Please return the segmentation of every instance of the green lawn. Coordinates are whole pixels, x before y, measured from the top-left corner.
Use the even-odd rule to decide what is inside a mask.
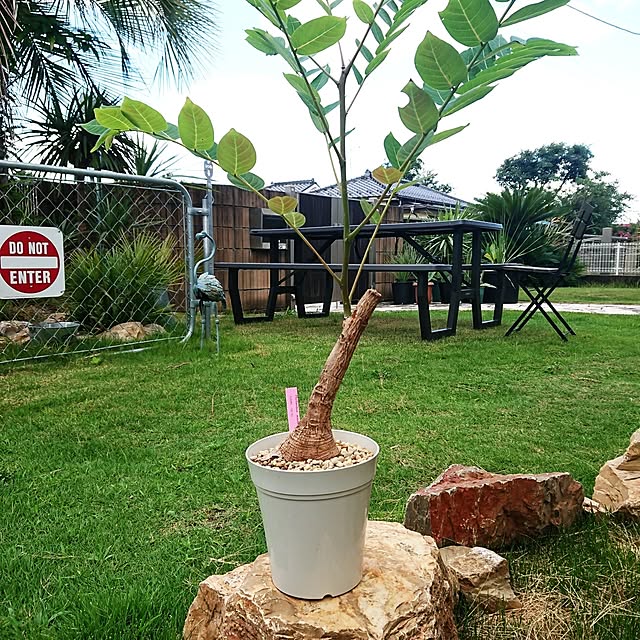
[[[0,375],[0,638],[177,639],[188,607],[202,578],[250,561],[265,549],[256,499],[242,455],[248,443],[286,427],[284,387],[298,386],[302,400],[307,397],[339,329],[339,317],[304,321],[284,316],[273,323],[235,327],[224,318],[221,355],[173,344],[150,351],[43,363]],[[640,423],[640,317],[571,315],[577,335],[566,345],[538,318],[516,337],[503,339],[504,327],[477,333],[469,329],[470,314],[463,315],[459,336],[434,343],[419,342],[415,313],[376,314],[354,358],[335,407],[334,426],[359,431],[377,438],[382,450],[371,506],[371,518],[401,520],[407,496],[453,463],[475,464],[497,472],[570,471],[590,492],[601,462],[620,453]],[[635,640],[640,636],[640,528],[587,521],[572,531],[509,552],[515,583],[531,610],[547,609],[569,626],[564,638]],[[489,632],[475,612],[459,611],[464,638],[555,638],[547,631],[527,636],[530,620],[492,619]]]
[[[640,287],[588,286],[580,287],[562,287],[557,289],[551,297],[552,301],[571,303],[621,304],[633,304],[640,305]],[[520,294],[520,301],[528,301],[528,299],[522,291]]]

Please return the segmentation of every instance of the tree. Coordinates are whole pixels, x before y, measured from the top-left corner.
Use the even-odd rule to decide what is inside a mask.
[[[562,203],[577,212],[583,200],[590,202],[594,208],[590,226],[590,231],[601,232],[604,227],[611,227],[626,210],[633,196],[626,192],[621,191],[617,180],[609,180],[610,174],[604,171],[594,173],[590,176],[576,180],[575,190],[565,195],[561,199]]]
[[[510,43],[497,34],[501,26],[508,26],[553,10],[567,2],[544,2],[512,10],[516,0],[494,5],[488,0],[451,0],[439,16],[454,45],[427,31],[413,59],[422,87],[410,79],[402,90],[409,102],[398,110],[400,120],[410,134],[402,143],[390,132],[383,143],[390,166],[379,166],[372,175],[386,187],[374,203],[362,199],[363,221],[352,229],[347,184],[349,115],[362,86],[385,60],[391,46],[407,27],[406,22],[427,0],[385,1],[371,7],[363,0],[352,2],[361,31],[350,47],[346,42],[347,25],[353,31],[357,21],[333,14],[342,1],[282,0],[247,0],[267,21],[267,28],[279,32],[277,36],[262,28],[247,29],[248,42],[262,53],[280,57],[289,68],[285,78],[310,113],[313,124],[325,140],[331,164],[340,186],[343,221],[343,262],[341,271],[335,272],[304,235],[305,216],[296,210],[299,202],[291,196],[268,197],[263,194],[264,180],[251,172],[256,163],[256,153],[251,141],[233,128],[215,142],[214,129],[208,114],[187,98],[176,125],[168,123],[159,112],[145,104],[125,98],[120,109],[96,109],[96,120],[85,125],[100,136],[95,148],[109,147],[116,136],[129,131],[142,131],[162,140],[169,140],[224,169],[232,183],[255,194],[300,236],[340,289],[345,317],[340,335],[311,394],[305,416],[279,448],[284,460],[328,459],[339,453],[333,437],[331,418],[333,404],[356,347],[381,295],[372,288],[365,293],[355,308],[351,304],[362,270],[350,281],[349,262],[352,247],[365,223],[375,224],[377,232],[412,163],[429,146],[462,132],[464,125],[437,132],[442,120],[489,95],[496,83],[541,57],[576,55],[575,48],[545,39],[515,40]],[[303,23],[290,12],[301,4],[321,14]],[[319,54],[331,49],[342,60],[337,74]],[[325,101],[320,92],[326,87],[333,89],[330,101]],[[374,232],[363,255],[363,264],[377,236]],[[460,54],[460,44],[469,47]]]
[[[589,163],[593,155],[587,146],[581,144],[569,145],[562,143],[553,143],[533,150],[526,150],[504,161],[497,171],[495,178],[502,187],[515,188],[533,187],[549,189],[559,193],[567,183],[575,183],[579,179],[586,179],[589,168]]]
[[[62,106],[74,97],[70,88],[83,87],[97,93],[139,80],[142,76],[141,68],[135,61],[136,56],[144,56],[145,64],[155,65],[155,78],[181,84],[206,66],[215,29],[214,14],[209,3],[204,0],[116,0],[109,2],[90,0],[81,3],[74,0],[4,0],[0,13],[0,100],[3,110],[0,114],[0,160],[10,154],[9,143],[14,112],[11,106],[11,96],[21,96],[24,110],[55,96]]]
[[[417,181],[421,184],[442,193],[449,193],[452,191],[452,187],[448,184],[439,181],[437,173],[430,169],[425,169],[422,159],[416,157],[416,159],[405,175],[405,179],[413,181]]]
[[[127,138],[117,141],[110,154],[101,149],[95,153],[91,153],[96,138],[78,125],[92,118],[95,108],[115,104],[109,98],[94,91],[83,92],[79,91],[72,95],[66,104],[61,102],[56,94],[52,94],[46,102],[37,104],[34,108],[34,113],[26,121],[26,129],[22,137],[29,147],[29,155],[43,163],[67,167],[101,169],[124,173],[130,172],[133,168],[134,146],[131,140]]]
[[[592,203],[594,210],[590,230],[599,232],[604,226],[611,226],[627,208],[627,204],[633,198],[630,194],[621,191],[617,181],[607,180],[610,174],[604,171],[594,172],[589,165],[593,155],[587,146],[579,144],[570,146],[563,143],[553,143],[533,150],[526,150],[504,161],[498,169],[495,177],[501,186],[516,189],[531,187],[549,190],[557,196],[561,204],[577,213],[584,199]]]

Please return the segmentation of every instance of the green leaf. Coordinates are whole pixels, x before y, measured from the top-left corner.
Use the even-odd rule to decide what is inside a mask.
[[[301,2],[301,0],[277,0],[276,5],[277,8],[281,10],[287,10],[295,6]]]
[[[389,28],[392,26],[392,20],[389,14],[382,8],[381,8],[378,13],[378,14]]]
[[[279,52],[274,44],[274,38],[269,34],[263,30],[259,29],[246,29],[247,36],[246,41],[252,46],[258,50],[268,55],[275,55]],[[282,44],[284,47],[284,40]]]
[[[360,85],[363,83],[364,79],[362,75],[359,71],[354,65],[352,68],[355,77],[358,85]]]
[[[450,129],[436,134],[430,137],[429,138],[427,146],[431,146],[448,138],[460,132],[465,129],[469,125],[467,124]]]
[[[178,116],[178,128],[182,142],[187,149],[194,150],[208,150],[214,143],[214,131],[210,118],[203,109],[187,98]]]
[[[541,2],[526,6],[513,13],[502,24],[502,26],[508,26],[530,19],[540,16],[568,4],[570,0],[544,0]]]
[[[360,48],[361,53],[367,62],[369,62],[373,59],[374,55],[371,52],[366,46],[362,45],[361,50]],[[360,42],[356,39],[356,45],[360,47]]]
[[[218,162],[222,169],[235,176],[247,173],[255,166],[256,160],[256,152],[251,142],[244,136],[232,128],[227,134],[225,134],[218,144]]]
[[[332,111],[337,107],[338,107],[340,103],[341,102],[337,101],[333,103],[331,103],[331,104],[324,107],[323,106],[323,111],[324,115],[326,115]]]
[[[381,53],[374,58],[370,62],[367,66],[365,70],[365,75],[371,74],[386,58],[390,51],[391,50],[386,50]]]
[[[179,131],[177,125],[168,123],[166,128],[162,131],[160,131],[150,134],[155,138],[162,140],[171,141],[177,141],[180,137]]]
[[[217,161],[217,150],[218,146],[215,142],[210,149],[206,149],[208,150],[192,151],[193,154],[206,160],[209,160],[215,162]]]
[[[452,90],[443,91],[439,91],[428,85],[424,85],[423,89],[434,101],[436,105],[442,105],[450,96]]]
[[[447,7],[439,14],[444,25],[449,34],[457,41],[468,46],[475,46],[490,41],[498,34],[498,20],[494,10],[489,0],[449,0]]]
[[[411,131],[415,133],[425,133],[431,130],[438,121],[439,114],[434,102],[431,97],[416,85],[413,81],[409,81],[402,91],[409,97],[409,104],[398,109],[403,124]]]
[[[389,162],[393,167],[398,168],[401,166],[397,155],[401,145],[398,140],[394,137],[392,133],[389,133],[384,140],[384,148]]]
[[[398,169],[394,167],[387,167],[381,166],[372,171],[372,176],[377,180],[383,184],[393,184],[397,182],[402,177],[402,173]]]
[[[90,151],[92,153],[96,151],[104,144],[108,151],[107,141],[110,147],[111,142],[116,131],[110,129],[106,129],[100,136]]]
[[[379,43],[383,42],[385,37],[382,31],[378,25],[375,22],[371,24],[371,31],[376,41]]]
[[[318,74],[311,82],[312,87],[317,91],[319,91],[325,86],[329,79],[330,70],[329,66],[324,66],[324,72],[319,72]]]
[[[249,172],[236,177],[231,174],[227,174],[228,180],[234,185],[242,189],[250,191],[251,189],[244,183],[248,183],[255,190],[259,191],[263,189],[265,185],[264,180],[255,174]]]
[[[119,107],[102,107],[94,109],[95,117],[98,123],[108,129],[112,129],[118,131],[125,131],[136,130],[135,125],[124,115]]]
[[[299,228],[303,226],[306,222],[306,218],[302,213],[296,212],[285,213],[282,217],[291,228]]]
[[[93,135],[99,136],[110,130],[106,127],[100,125],[96,119],[94,119],[87,123],[84,123],[80,125],[84,130]]]
[[[479,87],[453,99],[449,103],[442,113],[443,116],[450,115],[466,107],[483,98],[495,88],[487,85]]]
[[[360,199],[360,205],[362,210],[366,217],[373,210],[373,206],[368,200],[364,199]]]
[[[402,165],[409,159],[413,160],[413,159],[418,157],[429,145],[429,135],[425,136],[422,134],[417,134],[401,146],[397,153],[398,162]]]
[[[467,68],[465,62],[455,48],[448,43],[438,38],[429,31],[425,37],[416,50],[415,59],[415,66],[420,76],[425,83],[437,90],[445,90],[455,86],[467,79]]]
[[[126,96],[121,106],[122,113],[141,131],[148,133],[153,133],[163,131],[167,128],[167,122],[163,116],[156,110],[141,101],[132,100]]]
[[[374,19],[374,13],[371,7],[367,3],[362,0],[353,0],[353,7],[357,17],[365,24],[371,24]]]
[[[386,48],[408,28],[408,25],[392,33],[388,32],[384,39],[378,46],[376,50],[376,55],[382,51]]]
[[[284,215],[294,211],[297,207],[298,203],[296,198],[289,196],[278,196],[268,199],[267,205],[270,210],[279,215]]]
[[[509,54],[499,57],[494,65],[481,71],[472,79],[462,85],[458,91],[462,95],[479,86],[491,84],[512,75],[519,69],[544,56],[568,56],[577,55],[575,48],[549,40],[541,39],[529,39]]]
[[[291,41],[293,46],[299,55],[312,55],[322,51],[337,43],[344,36],[346,29],[346,18],[333,16],[325,16],[310,21],[301,25],[291,36]]]

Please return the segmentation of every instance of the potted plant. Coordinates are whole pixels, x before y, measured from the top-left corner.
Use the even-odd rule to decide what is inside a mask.
[[[409,271],[398,271],[393,273],[394,281],[392,284],[393,303],[397,305],[403,305],[415,303],[414,283],[415,285],[415,275]],[[403,246],[402,249],[393,254],[389,259],[389,263],[398,265],[417,264],[424,262],[423,256],[410,246]]]
[[[94,148],[107,147],[121,132],[140,131],[177,144],[224,169],[232,183],[255,194],[297,232],[340,288],[344,312],[342,331],[310,396],[306,412],[294,431],[271,436],[248,447],[246,456],[260,500],[275,585],[289,595],[307,598],[337,595],[354,587],[360,581],[368,501],[378,450],[374,441],[364,436],[332,430],[331,414],[334,401],[359,340],[381,296],[370,288],[353,308],[351,303],[361,271],[350,284],[347,272],[350,250],[364,224],[375,224],[378,230],[396,193],[408,185],[401,181],[414,160],[428,147],[461,132],[466,124],[439,131],[440,121],[489,95],[497,82],[544,55],[576,55],[574,48],[543,39],[505,41],[498,29],[544,14],[565,2],[544,2],[515,9],[516,0],[506,2],[485,0],[452,0],[439,15],[450,42],[426,32],[415,53],[416,81],[410,79],[403,89],[407,103],[399,109],[400,121],[409,132],[401,142],[390,132],[383,141],[389,165],[379,167],[372,173],[385,187],[375,203],[362,199],[363,221],[351,230],[347,186],[349,118],[361,90],[389,54],[391,46],[402,35],[411,17],[427,0],[384,0],[372,6],[363,0],[353,0],[354,18],[334,14],[343,0],[247,0],[265,20],[265,28],[247,29],[247,41],[264,54],[281,57],[288,69],[284,77],[309,111],[312,122],[324,139],[340,188],[343,216],[344,265],[340,273],[334,272],[303,234],[304,214],[297,211],[298,201],[290,196],[265,197],[261,192],[265,182],[252,172],[257,157],[252,143],[234,128],[216,140],[207,112],[187,99],[176,125],[169,124],[160,113],[143,103],[125,98],[121,106],[96,109],[96,120],[84,126],[100,137]],[[330,51],[341,62],[336,73],[323,58]],[[293,14],[303,5],[308,16],[315,9],[316,16],[303,22]],[[347,25],[350,32],[358,30],[357,39],[347,42]],[[375,111],[375,96],[370,103],[370,111]],[[369,250],[375,241],[375,232],[369,242]],[[348,444],[338,446],[335,438]]]

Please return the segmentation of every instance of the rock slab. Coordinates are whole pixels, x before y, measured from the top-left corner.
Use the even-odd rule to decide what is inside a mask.
[[[491,613],[504,609],[518,609],[523,606],[511,588],[509,569],[507,560],[493,551],[481,547],[450,546],[440,549],[441,558],[450,575],[450,580],[454,586],[464,598],[474,604],[479,605]]]
[[[407,530],[398,523],[370,521],[368,525],[364,557],[364,573],[361,583],[350,592],[338,597],[312,601],[292,598],[278,591],[272,583],[267,553],[260,556],[252,563],[242,566],[224,575],[212,575],[200,584],[197,596],[190,608],[183,630],[185,640],[407,640],[458,640],[453,615],[453,591],[439,558],[438,549],[432,539]]]
[[[407,528],[433,537],[440,547],[453,543],[466,546],[481,546],[496,550],[519,540],[538,536],[555,527],[569,527],[581,513],[584,496],[582,486],[567,473],[523,474],[504,475],[491,473],[481,468],[453,464],[429,486],[414,493],[408,500],[404,523]]]
[[[623,455],[605,463],[597,476],[594,489],[593,500],[601,506],[606,511],[636,518],[640,518],[640,430],[637,430],[631,437],[629,446]]]

